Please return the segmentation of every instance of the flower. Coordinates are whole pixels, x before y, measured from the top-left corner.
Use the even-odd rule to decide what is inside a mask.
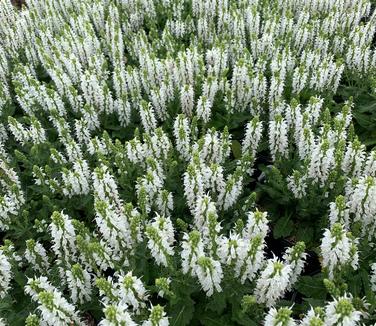
[[[372,263],[374,264],[371,264],[371,275],[370,279],[372,291],[376,292],[376,263]]]
[[[143,308],[146,306],[145,302],[148,298],[147,292],[141,280],[135,276],[133,276],[132,272],[129,272],[125,275],[120,275],[118,279],[118,283],[116,286],[118,292],[120,303],[124,304],[130,307],[134,312],[139,313],[141,308]]]
[[[346,200],[344,196],[340,195],[338,197],[337,195],[335,202],[330,202],[330,207],[329,220],[332,227],[335,223],[341,223],[347,230],[349,226],[349,210],[346,205]]]
[[[73,166],[71,170],[65,169],[62,170],[63,192],[65,196],[71,197],[74,195],[87,195],[90,191],[90,187],[89,183],[90,177],[90,172],[88,164],[85,160],[78,160],[73,163]]]
[[[315,309],[311,307],[307,314],[302,319],[299,325],[302,326],[325,326],[324,321],[323,319],[325,314],[322,308],[321,307],[315,308]]]
[[[141,326],[168,326],[169,322],[163,307],[159,305],[151,306],[149,318],[148,320],[143,322]]]
[[[290,280],[292,270],[291,266],[287,264],[284,264],[276,257],[268,260],[265,268],[261,273],[260,277],[256,280],[256,286],[254,294],[258,303],[265,303],[267,307],[273,306],[280,297],[282,297],[288,288]]]
[[[244,240],[240,236],[240,235],[234,232],[230,232],[230,236],[228,237],[222,236],[219,240],[218,251],[218,255],[222,263],[227,265],[231,265],[235,264],[240,257],[243,257],[247,254],[243,253],[246,251],[246,244]]]
[[[176,148],[181,155],[185,160],[189,160],[190,156],[191,148],[190,142],[191,132],[188,119],[182,114],[176,117],[174,124],[174,134],[176,142]]]
[[[278,310],[273,307],[269,309],[268,313],[265,318],[264,322],[264,326],[293,326],[297,325],[295,321],[290,317],[292,313],[291,309],[286,307],[279,308]]]
[[[357,311],[354,307],[352,303],[352,297],[346,294],[345,295],[336,299],[336,298],[326,306],[325,311],[326,316],[324,321],[326,325],[330,326],[333,325],[346,326],[355,325],[359,325],[360,320],[362,315],[361,312]]]
[[[0,248],[0,298],[4,298],[10,288],[10,284],[12,277],[11,265],[8,258]]]
[[[360,222],[361,226],[361,235],[366,236],[370,239],[375,235],[376,225],[374,217],[376,213],[376,200],[375,202],[376,194],[376,178],[369,176],[363,176],[354,183],[349,182],[346,193],[347,205],[350,213],[354,214],[354,221]]]
[[[220,284],[223,277],[223,274],[221,266],[219,262],[210,257],[202,256],[198,258],[197,263],[194,268],[194,273],[197,277],[201,285],[207,296],[211,296],[214,292],[214,290],[221,292],[222,290]]]
[[[55,289],[51,292],[47,291],[41,291],[38,295],[38,302],[39,304],[38,309],[41,315],[41,318],[45,324],[50,326],[57,325],[62,326],[71,323],[75,323],[78,325],[85,325],[80,320],[77,313],[74,309],[74,306],[66,301],[62,296],[60,292]]]
[[[193,230],[189,234],[185,233],[183,236],[183,241],[181,244],[182,250],[181,254],[182,264],[182,270],[184,274],[188,273],[190,271],[192,276],[196,275],[195,274],[195,268],[197,264],[198,257],[204,256],[204,246],[201,237],[200,232]]]
[[[26,241],[26,247],[25,256],[26,260],[30,263],[32,268],[41,273],[43,273],[47,272],[50,266],[47,255],[46,251],[42,245],[38,242],[37,242],[32,239],[30,239]]]
[[[294,246],[287,249],[283,256],[283,261],[284,259],[285,264],[289,264],[291,268],[290,281],[287,290],[291,290],[293,285],[295,284],[303,270],[307,254],[304,252],[306,247],[304,242],[297,242]]]
[[[51,234],[53,244],[52,248],[56,255],[60,258],[66,258],[70,257],[76,253],[76,246],[75,242],[76,234],[71,220],[68,215],[55,211],[51,217],[51,223],[49,227]]]
[[[191,116],[193,111],[194,105],[194,91],[192,85],[188,84],[187,84],[183,86],[182,85],[180,92],[180,101],[182,109],[182,112],[189,117]]]
[[[242,232],[242,236],[246,239],[251,239],[254,237],[260,235],[261,239],[265,238],[269,230],[269,226],[268,225],[269,221],[267,217],[269,213],[265,212],[262,212],[257,210],[254,212],[248,212],[247,217],[247,223],[245,227]]]
[[[263,122],[259,121],[259,117],[257,116],[247,123],[245,131],[245,136],[242,143],[242,150],[243,156],[248,150],[253,158],[256,156],[256,152],[260,142],[262,136],[263,126]]]
[[[140,110],[139,110],[141,118],[142,124],[146,132],[150,134],[152,131],[156,129],[157,125],[157,123],[155,115],[154,110],[151,104],[144,101],[142,101],[139,107]]]
[[[66,273],[68,288],[70,289],[72,302],[77,304],[77,302],[82,303],[90,301],[92,293],[91,278],[90,274],[78,264],[74,264],[71,268],[71,270],[67,270]]]
[[[171,278],[167,278],[161,277],[162,278],[158,278],[155,280],[155,284],[159,291],[158,292],[158,296],[162,297],[162,298],[166,296],[173,295],[172,291],[170,289]]]
[[[198,99],[196,109],[198,118],[201,118],[204,122],[205,123],[209,122],[212,111],[212,102],[208,98],[203,95]]]
[[[104,326],[114,326],[119,325],[136,326],[137,324],[132,320],[131,316],[128,312],[127,310],[127,306],[123,304],[118,304],[120,305],[106,305],[104,309],[105,318],[101,320],[99,324],[97,325]]]
[[[307,181],[307,177],[304,173],[303,175],[298,171],[294,170],[292,176],[291,174],[288,178],[287,176],[287,185],[288,187],[294,195],[294,197],[299,199],[304,197],[306,194],[306,190],[308,186]]]
[[[326,229],[323,236],[321,246],[321,250],[323,259],[322,263],[323,267],[327,269],[331,280],[334,276],[334,272],[339,269],[346,265],[350,265],[353,269],[357,269],[358,263],[357,241],[353,238],[351,234],[346,232],[343,226],[339,223],[335,223],[331,229]]]
[[[264,259],[264,254],[265,242],[260,233],[249,239],[243,239],[242,245],[238,250],[238,258],[235,264],[235,275],[240,278],[241,283],[244,284],[247,279],[251,281],[256,277],[256,273],[263,267]]]
[[[38,302],[38,309],[40,312],[42,321],[47,325],[57,325],[62,326],[70,323],[74,323],[78,325],[84,325],[81,321],[73,305],[67,302],[66,300],[58,290],[48,282],[46,277],[39,277],[41,278],[29,279],[24,291],[31,296],[33,301]]]
[[[288,152],[288,139],[287,134],[288,130],[286,120],[278,113],[274,118],[274,119],[269,121],[269,141],[270,149],[272,156],[273,160],[276,160],[278,156],[282,158],[287,156]]]
[[[174,254],[173,248],[174,238],[174,230],[171,221],[169,217],[162,217],[157,214],[153,221],[147,226],[145,231],[148,238],[148,247],[151,251],[152,256],[156,261],[158,265],[162,265],[167,267],[168,263],[167,261],[168,257]]]

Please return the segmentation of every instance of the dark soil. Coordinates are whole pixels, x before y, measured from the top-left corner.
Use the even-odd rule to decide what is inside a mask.
[[[25,4],[25,0],[11,0],[11,3],[15,6],[19,8],[21,8],[23,4],[24,5]]]

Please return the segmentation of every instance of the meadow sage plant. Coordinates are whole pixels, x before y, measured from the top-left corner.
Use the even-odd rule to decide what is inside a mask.
[[[376,148],[376,46],[376,2],[372,0],[34,0],[20,1],[0,0],[0,325],[38,325],[167,326],[204,325],[327,326],[374,325],[376,321]]]

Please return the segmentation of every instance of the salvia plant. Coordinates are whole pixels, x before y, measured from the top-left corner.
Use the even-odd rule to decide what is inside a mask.
[[[0,2],[0,325],[39,325],[166,326],[205,325],[326,326],[374,325],[376,321],[376,149],[376,55],[375,44],[376,20],[375,4],[368,0],[29,0],[18,6],[7,0]]]

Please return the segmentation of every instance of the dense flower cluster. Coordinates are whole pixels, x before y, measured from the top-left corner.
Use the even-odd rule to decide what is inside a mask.
[[[369,0],[67,0],[27,0],[23,8],[15,8],[9,0],[0,1],[0,309],[0,325],[89,325],[94,321],[103,326],[118,325],[166,326],[171,325],[212,325],[215,318],[222,325],[358,325],[376,322],[376,257],[373,251],[376,234],[376,154],[356,133],[358,102],[345,91],[361,84],[372,97],[376,90],[376,51],[373,44],[376,30],[376,14]]]

